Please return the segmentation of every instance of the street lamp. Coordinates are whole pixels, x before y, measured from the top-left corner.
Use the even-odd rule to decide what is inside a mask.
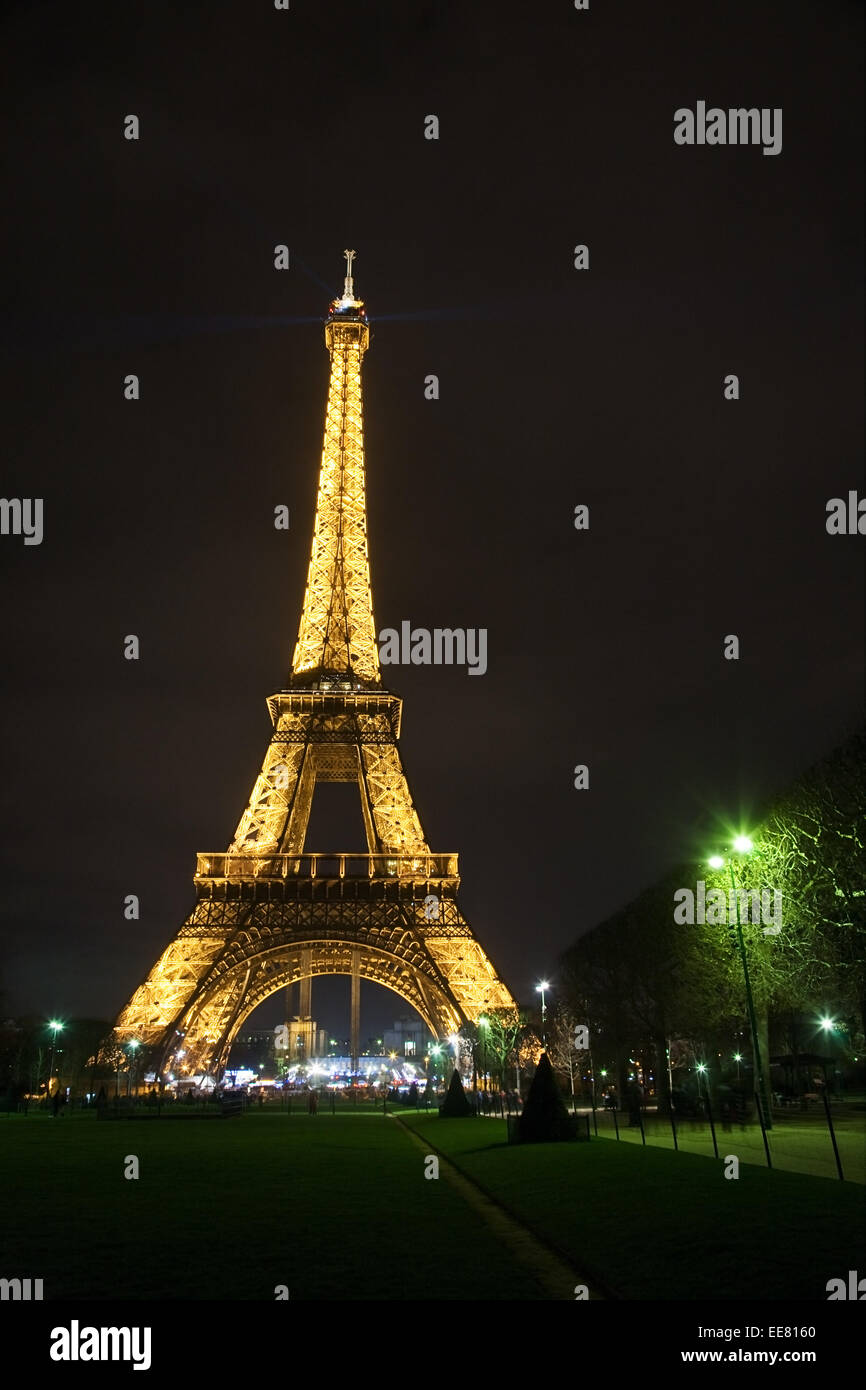
[[[737,1064],[737,1080],[740,1081],[740,1064],[742,1060],[742,1054],[738,1053],[733,1054],[733,1059]]]
[[[840,1024],[835,1020],[825,1015],[819,1019],[819,1025],[825,1036],[826,1042],[830,1044],[830,1039],[846,1026],[844,1024]],[[836,1058],[833,1053],[833,1047],[828,1048],[830,1055],[829,1059],[833,1067],[833,1091],[839,1091],[839,1084],[835,1079],[837,1075],[841,1076],[841,1071],[835,1065]],[[824,1078],[826,1087],[826,1066],[824,1066]]]
[[[486,1056],[486,1037],[489,1033],[490,1023],[488,1019],[483,1015],[478,1018],[479,1030],[484,1030],[479,1033],[481,1044],[481,1052],[482,1074],[483,1084],[482,1089],[487,1091]]]
[[[57,1032],[63,1030],[64,1025],[62,1021],[51,1019],[48,1026],[52,1029],[52,1041],[49,1064],[48,1090],[50,1095],[50,1085],[53,1073],[53,1065]]]
[[[740,898],[734,873],[733,860],[730,856],[726,861],[722,856],[714,855],[708,860],[710,867],[721,870],[727,861],[735,906],[736,930],[737,945],[743,970],[748,1013],[752,1038],[755,1079],[763,1112],[765,1129],[772,1129],[772,1120],[761,1059],[760,1048],[750,979],[740,916]],[[733,848],[736,853],[747,855],[753,850],[753,842],[749,837],[740,835],[734,838]]]
[[[460,1039],[459,1034],[451,1034],[448,1039],[454,1050],[454,1070],[459,1071],[459,1051]]]
[[[430,1053],[434,1060],[434,1078],[438,1083],[438,1078],[435,1077],[435,1069],[437,1065],[439,1065],[442,1053],[442,1047],[438,1044],[433,1044],[430,1049]],[[442,1079],[444,1080],[444,1074]]]
[[[536,987],[536,992],[541,993],[541,1009],[542,1037],[543,1045],[546,1050],[546,1035],[545,1028],[546,1012],[545,993],[550,987],[548,980],[542,980]]]
[[[128,1045],[132,1053],[132,1057],[130,1060],[130,1066],[127,1073],[127,1098],[130,1094],[130,1073],[135,1060],[135,1054],[140,1045],[139,1040],[131,1039]]]

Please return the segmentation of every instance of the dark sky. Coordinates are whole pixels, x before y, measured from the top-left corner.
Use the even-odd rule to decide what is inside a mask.
[[[2,375],[5,497],[44,497],[44,543],[2,535],[3,1010],[114,1017],[190,911],[195,852],[227,847],[270,737],[263,698],[286,683],[305,584],[327,384],[322,318],[342,283],[342,248],[357,248],[356,281],[374,327],[364,375],[371,566],[377,626],[487,628],[489,672],[415,666],[386,672],[404,702],[402,754],[431,848],[461,853],[462,908],[515,994],[525,1000],[571,940],[699,848],[714,817],[735,821],[835,744],[861,715],[863,688],[863,538],[825,533],[827,498],[862,492],[862,6],[851,3],[610,3],[420,3],[203,3],[122,5],[17,4],[5,17]],[[697,104],[783,108],[783,148],[676,146],[673,111]],[[406,1008],[365,992],[365,1035]],[[316,808],[316,849],[350,848],[332,833]],[[141,895],[142,921],[123,920],[123,896]],[[325,1026],[348,1031],[342,1009],[321,1004]],[[122,659],[124,634],[140,635],[142,660]],[[141,375],[141,401],[123,401],[126,373]],[[291,507],[290,532],[272,529],[276,503]],[[590,765],[590,790],[573,790],[574,764]],[[575,504],[590,505],[590,531],[574,531]],[[738,373],[741,400],[723,400],[723,378]],[[286,242],[292,269],[273,269],[273,246]],[[740,636],[740,661],[722,659],[727,633]],[[140,141],[123,140],[126,114],[140,116]],[[590,270],[572,268],[576,243],[590,246]],[[440,376],[441,400],[424,400],[426,374]],[[423,139],[427,114],[440,117],[439,142]]]

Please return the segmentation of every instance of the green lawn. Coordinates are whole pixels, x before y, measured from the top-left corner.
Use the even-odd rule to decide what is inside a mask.
[[[273,1300],[275,1285],[286,1284],[292,1300],[539,1300],[550,1296],[448,1180],[424,1180],[424,1153],[439,1148],[485,1191],[542,1238],[587,1281],[628,1300],[717,1298],[826,1300],[826,1281],[862,1266],[863,1187],[741,1164],[739,1180],[725,1180],[721,1161],[603,1139],[574,1145],[506,1146],[504,1122],[494,1120],[441,1121],[438,1116],[403,1112],[399,1121],[374,1114],[306,1116],[254,1111],[236,1119],[96,1120],[94,1115],[0,1119],[0,1165],[4,1192],[2,1276],[43,1278],[46,1298]],[[141,1177],[133,1182],[123,1178],[125,1156],[138,1155]],[[424,1142],[419,1149],[401,1123],[416,1131]]]
[[[130,1299],[273,1299],[276,1284],[288,1285],[291,1300],[540,1299],[544,1293],[447,1182],[424,1180],[424,1156],[403,1129],[380,1114],[297,1116],[252,1112],[233,1120],[96,1121],[96,1116],[0,1119],[0,1166],[4,1189],[2,1276],[43,1277],[45,1298]],[[127,1181],[122,1173],[128,1153],[139,1157],[141,1178]]]
[[[783,1111],[775,1114],[773,1127],[768,1136],[773,1168],[838,1179],[831,1139],[822,1112],[806,1113]],[[852,1105],[848,1112],[835,1115],[836,1137],[846,1182],[866,1183],[866,1125],[863,1110]],[[734,1151],[743,1162],[765,1166],[766,1160],[760,1126],[753,1122],[743,1128],[735,1123],[726,1131],[717,1117],[716,1132],[720,1155]],[[678,1127],[679,1150],[712,1156],[713,1149],[710,1129],[706,1121],[684,1120]],[[669,1121],[650,1112],[643,1117],[647,1143],[672,1150],[673,1142]],[[626,1115],[619,1115],[620,1142],[641,1144],[640,1131],[629,1126]],[[599,1134],[615,1139],[613,1114],[599,1110],[597,1117]]]
[[[598,1138],[589,1143],[507,1146],[504,1122],[497,1120],[447,1120],[414,1113],[405,1117],[407,1123],[448,1156],[488,1193],[601,1285],[627,1299],[692,1299],[715,1298],[826,1300],[826,1280],[862,1266],[864,1188],[821,1178],[741,1164],[739,1179],[725,1179],[723,1161]]]

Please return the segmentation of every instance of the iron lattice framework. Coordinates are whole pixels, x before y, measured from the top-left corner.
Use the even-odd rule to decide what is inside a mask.
[[[459,910],[457,855],[431,853],[412,800],[398,747],[403,702],[381,686],[367,547],[361,372],[370,332],[363,303],[354,296],[351,252],[346,253],[348,268],[343,297],[333,300],[324,330],[331,366],[315,523],[306,591],[288,687],[266,701],[274,730],[258,777],[227,853],[199,854],[195,879],[197,902],[187,920],[120,1015],[114,1032],[121,1042],[136,1040],[147,1048],[157,1073],[181,1065],[190,1072],[218,1073],[226,1064],[233,1039],[251,1011],[278,988],[322,974],[349,974],[353,982],[353,1053],[357,1054],[357,992],[361,978],[388,986],[414,1006],[437,1037],[444,1038],[487,1010],[515,1003]],[[368,854],[304,854],[313,794],[318,781],[351,782],[358,786]]]

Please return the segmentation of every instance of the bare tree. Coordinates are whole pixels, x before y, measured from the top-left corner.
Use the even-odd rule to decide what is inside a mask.
[[[591,1039],[591,1027],[586,1009],[575,1008],[559,999],[553,1008],[547,1028],[547,1051],[554,1069],[568,1077],[573,1106],[578,1089],[582,1090],[582,1077],[584,1065],[588,1064],[593,1078],[592,1083],[594,1092],[594,1081]]]

